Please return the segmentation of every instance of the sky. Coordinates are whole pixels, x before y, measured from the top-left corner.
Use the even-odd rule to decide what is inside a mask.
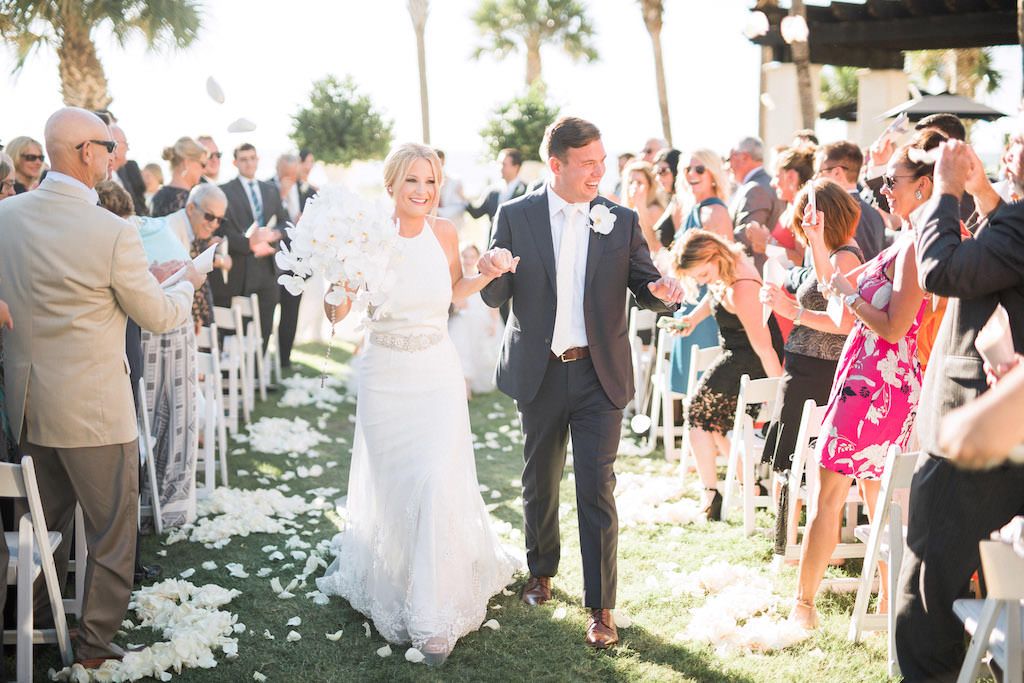
[[[328,75],[350,76],[394,125],[395,141],[422,140],[415,36],[404,0],[205,0],[201,37],[185,51],[148,52],[139,38],[120,48],[102,28],[94,34],[114,99],[110,106],[128,135],[131,157],[142,164],[160,160],[161,150],[183,135],[213,134],[224,152],[246,140],[256,145],[261,157],[259,177],[271,177],[276,156],[291,149],[291,118],[307,101],[313,81]],[[757,132],[759,49],[743,36],[750,0],[718,0],[708,3],[669,0],[666,5],[662,38],[675,147],[709,147],[725,153],[737,138]],[[646,138],[661,134],[651,43],[635,0],[588,0],[600,60],[593,63],[575,63],[553,46],[542,50],[543,75],[551,98],[564,112],[586,118],[599,125],[610,160],[618,152],[639,150]],[[476,0],[433,0],[425,31],[432,144],[446,150],[450,170],[463,177],[468,191],[476,192],[497,176],[497,165],[488,162],[479,133],[493,108],[525,90],[525,55],[516,52],[501,62],[488,55],[476,61],[470,56],[479,39],[470,18]],[[10,76],[14,56],[0,49],[0,141],[25,133],[41,140],[45,118],[62,105],[55,53],[46,49],[33,53],[18,76]],[[1021,87],[1019,47],[1000,48],[996,64],[1011,73],[1001,94],[985,99],[1006,112],[1015,111]],[[995,147],[1010,123],[980,125],[975,142]],[[243,134],[226,133],[228,124],[241,116],[256,122],[257,130]],[[224,105],[206,96],[205,82],[212,75],[227,94]],[[843,124],[818,125],[828,140],[843,136]],[[235,176],[227,158],[220,179]]]

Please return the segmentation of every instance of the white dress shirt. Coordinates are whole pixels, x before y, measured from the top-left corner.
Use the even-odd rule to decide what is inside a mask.
[[[575,219],[574,226],[576,232],[576,257],[574,267],[574,307],[572,313],[570,332],[570,347],[584,347],[588,345],[584,314],[584,289],[590,236],[589,219],[590,203],[583,202],[575,204],[580,213]],[[569,203],[558,195],[548,183],[547,193],[551,231],[556,267],[558,262],[562,233],[565,228],[566,218],[564,209]]]
[[[79,180],[68,175],[52,170],[48,170],[46,177],[55,181],[74,186],[87,192],[92,203],[98,203],[99,199],[98,194],[94,188],[90,188]]]

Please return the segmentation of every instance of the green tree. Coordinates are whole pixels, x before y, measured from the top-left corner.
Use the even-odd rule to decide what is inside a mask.
[[[514,148],[520,150],[526,160],[540,161],[540,147],[546,127],[556,119],[559,113],[558,107],[548,102],[545,87],[541,81],[536,81],[525,93],[494,109],[489,122],[480,132],[491,159],[495,158],[500,150],[506,148]]]
[[[393,136],[393,122],[385,120],[381,113],[376,111],[369,97],[359,92],[350,75],[341,82],[333,76],[329,76],[314,83],[308,107],[301,109],[293,118],[293,131],[290,136],[298,148],[310,150],[318,158],[327,163],[347,164],[354,160],[379,159],[387,155]]]
[[[651,39],[654,54],[656,83],[664,136],[671,146],[672,140],[667,95],[667,91],[660,36],[662,31],[664,9],[662,0],[638,0],[640,5],[645,24]]]
[[[122,48],[133,36],[142,36],[150,50],[172,46],[183,49],[195,40],[202,21],[198,3],[188,0],[0,0],[0,38],[14,48],[16,54],[15,73],[19,71],[30,53],[45,46],[55,49],[58,55],[62,94],[65,104],[92,109],[106,109],[112,100],[106,77],[93,40],[93,33],[100,25],[107,25]]]
[[[494,53],[500,60],[512,52],[524,50],[526,54],[526,81],[527,87],[541,77],[541,46],[545,44],[559,44],[564,51],[575,60],[583,59],[589,62],[598,60],[598,54],[592,42],[594,31],[582,3],[577,0],[481,0],[471,18],[478,28],[482,43],[472,52],[475,59],[486,53]]]
[[[925,88],[929,80],[936,76],[944,82],[949,92],[971,98],[976,97],[980,87],[986,93],[991,93],[997,90],[1002,81],[1002,75],[994,67],[992,53],[989,48],[963,48],[959,49],[931,50],[907,52],[907,68],[919,87]]]
[[[857,73],[859,67],[849,66],[836,66],[826,65],[822,70],[820,80],[820,98],[826,109],[830,109],[843,104],[858,101],[859,83]]]

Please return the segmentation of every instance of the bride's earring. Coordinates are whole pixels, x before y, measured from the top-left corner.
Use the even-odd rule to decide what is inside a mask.
[[[923,196],[919,188],[918,190],[916,190],[914,195],[917,200],[922,200]]]

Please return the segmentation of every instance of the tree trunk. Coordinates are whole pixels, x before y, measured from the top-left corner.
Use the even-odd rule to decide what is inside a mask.
[[[540,37],[537,35],[531,35],[526,37],[525,41],[526,45],[526,57],[527,61],[526,68],[526,84],[528,87],[541,77]]]
[[[663,56],[660,35],[662,27],[662,7],[660,2],[643,5],[643,11],[645,24],[651,39],[654,55],[657,90],[664,137],[671,147],[672,139],[668,106],[666,81],[664,69]]]
[[[1024,0],[1018,0],[1017,5],[1017,25],[1018,37],[1022,50],[1021,49],[1022,59],[1022,71],[1024,71]],[[1022,81],[1022,92],[1024,92],[1024,81]]]
[[[809,41],[794,41],[791,45],[792,54],[797,73],[797,79],[799,103],[803,128],[813,129],[816,117],[810,74]],[[793,0],[790,9],[790,16],[802,16],[806,22],[806,11],[802,0]]]
[[[430,145],[429,117],[429,110],[426,73],[425,56],[425,49],[424,30],[418,27],[416,31],[417,45],[417,52],[419,67],[419,78],[421,105],[422,133],[424,144]]]
[[[72,12],[65,12],[61,18],[60,43],[57,48],[62,95],[65,104],[92,110],[107,109],[112,99],[108,93],[108,85],[102,65],[98,59],[95,46],[89,34],[89,28],[82,24],[80,16],[74,16]]]

